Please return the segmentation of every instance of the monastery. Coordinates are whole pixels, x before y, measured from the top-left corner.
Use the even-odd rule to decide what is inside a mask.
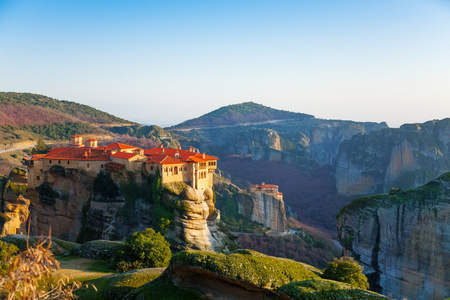
[[[263,182],[262,181],[261,185],[251,185],[250,190],[251,193],[263,193],[268,194],[272,196],[280,201],[283,201],[283,194],[277,190],[280,188],[276,185],[270,184],[266,184]]]
[[[36,154],[25,158],[25,164],[28,168],[28,186],[34,189],[46,181],[51,168],[55,166],[64,167],[67,171],[80,169],[95,177],[100,171],[115,173],[124,171],[141,172],[148,174],[154,174],[158,170],[161,176],[161,183],[185,182],[196,189],[203,190],[213,185],[213,174],[217,166],[218,158],[201,153],[196,149],[191,147],[187,150],[183,150],[180,146],[176,149],[160,147],[145,150],[140,148],[119,143],[114,143],[104,146],[98,146],[98,141],[92,138],[83,143],[83,137],[79,135],[73,135],[68,147],[60,147],[52,150],[46,154]]]

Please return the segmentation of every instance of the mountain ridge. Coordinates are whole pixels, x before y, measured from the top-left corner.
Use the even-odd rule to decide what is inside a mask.
[[[269,107],[249,101],[250,102],[245,102],[221,107],[197,118],[191,119],[165,129],[179,129],[193,127],[201,127],[199,128],[225,125],[239,125],[248,123],[269,121],[276,120],[299,119],[307,119],[314,118],[314,116],[306,114],[280,110]]]

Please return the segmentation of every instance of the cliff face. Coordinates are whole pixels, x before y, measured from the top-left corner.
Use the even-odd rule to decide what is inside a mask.
[[[215,146],[215,152],[222,151],[221,156],[233,154],[244,156],[250,155],[255,160],[261,160],[280,161],[313,169],[323,165],[330,165],[334,164],[340,144],[345,140],[356,134],[370,132],[388,127],[385,123],[375,123],[314,119],[302,120],[281,120],[259,124],[253,124],[245,126],[221,126],[210,128],[196,128],[190,131],[184,130],[180,131],[172,130],[178,134],[189,138],[188,142],[202,149],[208,149]],[[185,142],[180,140],[181,145]],[[197,144],[192,139],[196,140]]]
[[[248,219],[259,223],[273,230],[280,232],[286,231],[286,224],[287,222],[283,200],[280,200],[268,194],[257,192],[259,193],[242,194],[237,197],[237,208],[239,213],[243,215]]]
[[[0,178],[0,199],[1,203],[0,210],[0,237],[12,234],[21,233],[26,233],[27,229],[27,222],[29,218],[30,210],[29,212],[30,201],[25,198],[27,194],[27,190],[26,179],[27,181],[26,171],[18,168],[16,168],[10,172],[9,177]]]
[[[354,257],[363,264],[373,290],[395,298],[422,299],[442,299],[450,296],[450,173],[447,173],[419,188],[405,192],[392,191],[390,195],[381,195],[358,198],[343,208],[339,214],[337,221],[339,242],[344,246],[346,254]]]
[[[392,187],[407,188],[415,187],[425,183],[450,169],[450,118],[439,121],[432,121],[421,124],[412,124],[404,125],[398,129],[387,129],[364,135],[357,135],[341,144],[336,161],[336,185],[338,193],[350,195],[381,193],[386,192]]]
[[[93,178],[77,170],[70,172],[60,170],[48,174],[47,182],[35,189],[30,189],[29,196],[31,203],[31,228],[32,234],[47,233],[51,227],[53,236],[72,241],[76,240],[81,242],[95,239],[120,240],[133,232],[143,230],[150,227],[159,227],[175,247],[208,250],[222,250],[230,246],[229,239],[218,227],[220,216],[214,207],[212,190],[208,189],[203,193],[183,183],[160,186],[155,193],[152,189],[152,179],[139,174],[125,173]]]

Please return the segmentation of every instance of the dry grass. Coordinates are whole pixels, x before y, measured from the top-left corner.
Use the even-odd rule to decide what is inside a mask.
[[[8,270],[8,274],[0,279],[0,294],[1,298],[10,300],[15,299],[77,299],[73,292],[81,287],[81,283],[66,276],[60,276],[56,277],[53,271],[59,269],[59,263],[53,256],[52,252],[49,250],[51,245],[51,237],[44,239],[39,239],[35,246],[31,248],[27,243],[27,250],[23,251],[13,259]]]

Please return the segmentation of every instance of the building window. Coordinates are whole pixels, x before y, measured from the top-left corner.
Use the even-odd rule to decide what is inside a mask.
[[[70,163],[70,161],[67,161],[68,166]]]
[[[176,167],[174,167],[174,174],[177,175],[178,173],[178,168]]]
[[[184,170],[187,171],[187,167],[184,167]]]
[[[37,176],[37,180],[40,180],[40,176]]]
[[[101,168],[104,168],[104,166],[105,165],[101,164]]]
[[[91,167],[90,166],[89,162],[87,165],[87,168]]]
[[[53,161],[49,160],[49,164],[53,163],[51,162]]]
[[[167,172],[167,168],[168,167],[164,168],[164,171]]]
[[[61,160],[60,161],[59,159],[58,164],[61,164]]]
[[[153,166],[152,167],[151,165],[150,170],[153,171]]]

